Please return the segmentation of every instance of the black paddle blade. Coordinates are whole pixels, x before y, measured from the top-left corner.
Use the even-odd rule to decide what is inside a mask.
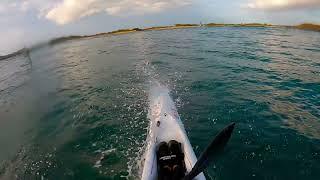
[[[235,126],[235,123],[231,123],[231,124],[227,126],[220,132],[219,132],[213,140],[201,155],[200,157],[190,172],[184,178],[184,180],[191,180],[203,171],[212,160],[214,157],[220,154],[226,145],[230,138]]]

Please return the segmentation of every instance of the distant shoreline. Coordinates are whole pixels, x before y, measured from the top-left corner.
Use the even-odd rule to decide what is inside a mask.
[[[108,35],[116,35],[125,34],[142,31],[166,30],[181,29],[187,28],[208,27],[277,27],[294,28],[304,30],[320,31],[320,25],[310,24],[306,23],[295,26],[275,25],[269,24],[263,23],[265,24],[259,23],[253,23],[231,24],[224,24],[214,23],[210,23],[208,24],[177,24],[170,26],[159,26],[144,28],[121,29],[109,32],[94,34],[95,35],[74,36],[61,37],[59,38],[53,39],[49,41],[49,44],[54,44],[66,41],[66,40],[70,40],[83,38],[87,38],[103,36]]]
[[[187,28],[208,27],[281,27],[298,29],[303,30],[307,30],[316,31],[320,32],[320,25],[313,24],[309,23],[306,23],[295,26],[274,25],[270,24],[256,23],[250,23],[232,24],[214,23],[210,23],[208,24],[177,24],[169,26],[160,26],[144,28],[121,29],[109,32],[100,33],[92,35],[74,36],[69,36],[56,38],[48,41],[48,45],[52,45],[60,43],[71,40],[88,38],[104,36],[109,35],[115,35],[126,34],[136,32],[144,31],[165,30],[182,29]],[[8,54],[9,55],[0,56],[0,60],[1,60],[18,55],[22,53],[27,52],[25,47],[15,52]],[[38,47],[37,44],[36,46],[29,48],[32,49]]]
[[[28,56],[29,50],[28,48],[23,48],[15,52],[2,56],[0,56],[0,60],[2,60],[17,56],[25,54],[23,55],[26,55],[27,54]]]
[[[51,45],[59,43],[70,40],[95,37],[110,35],[118,35],[131,33],[136,32],[144,31],[163,30],[179,29],[186,28],[191,28],[200,27],[200,25],[196,24],[177,24],[173,26],[160,26],[154,27],[142,28],[122,29],[117,30],[109,32],[100,33],[92,35],[75,36],[71,36],[56,38],[49,41],[50,46]]]

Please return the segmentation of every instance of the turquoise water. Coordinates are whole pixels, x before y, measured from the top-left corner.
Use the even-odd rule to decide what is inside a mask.
[[[175,102],[191,142],[197,155],[203,150],[214,135],[223,127],[233,121],[237,123],[233,136],[224,154],[206,170],[207,179],[264,179],[268,180],[301,179],[315,180],[320,178],[320,34],[316,32],[279,28],[266,28],[222,27],[139,32],[125,35],[101,37],[70,41],[52,46],[47,46],[31,51],[29,56],[20,56],[0,61],[0,179],[139,179],[141,164],[140,159],[143,153],[148,126],[148,117],[150,81],[157,80],[168,87]]]

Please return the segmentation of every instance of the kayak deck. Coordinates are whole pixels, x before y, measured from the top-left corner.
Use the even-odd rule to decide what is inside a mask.
[[[150,124],[145,155],[142,176],[141,180],[153,180],[157,179],[157,162],[156,151],[159,143],[164,141],[167,142],[171,140],[175,140],[181,143],[182,147],[185,157],[185,164],[188,173],[192,168],[197,160],[192,147],[186,134],[185,130],[175,106],[174,103],[169,95],[169,90],[165,87],[159,85],[151,92],[150,99],[150,104],[149,117],[151,121]],[[194,179],[199,180],[206,180],[202,172]]]

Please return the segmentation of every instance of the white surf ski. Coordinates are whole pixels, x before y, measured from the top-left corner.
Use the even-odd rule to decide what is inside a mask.
[[[183,125],[174,103],[169,94],[169,90],[165,87],[161,85],[158,85],[152,89],[150,95],[150,102],[149,117],[151,121],[150,124],[146,150],[144,157],[144,161],[142,175],[142,180],[156,180],[158,175],[157,172],[157,163],[156,150],[160,142],[174,140],[179,141],[182,145],[182,149],[184,153],[185,157],[184,161],[186,166],[187,172],[190,172],[192,168],[195,164],[197,160],[196,156],[190,143]],[[198,180],[205,180],[205,177],[203,173],[201,173],[193,179]]]

